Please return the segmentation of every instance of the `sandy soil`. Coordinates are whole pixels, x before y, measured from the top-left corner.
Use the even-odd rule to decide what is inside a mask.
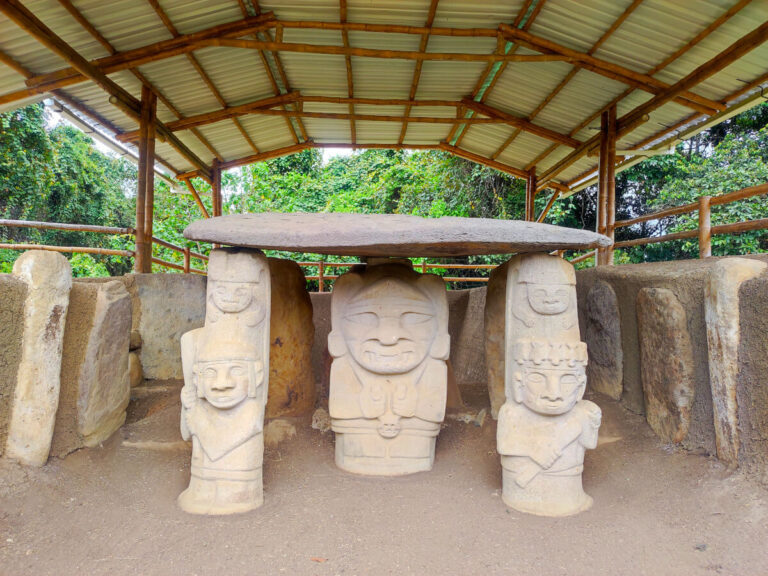
[[[508,510],[500,499],[501,471],[495,448],[495,423],[488,417],[482,427],[450,420],[439,437],[434,471],[393,479],[359,477],[336,470],[333,460],[333,435],[311,429],[308,419],[293,422],[299,434],[265,453],[265,504],[261,509],[238,517],[197,517],[183,514],[174,502],[189,480],[189,449],[180,439],[177,426],[179,407],[173,386],[166,393],[132,402],[130,422],[102,448],[82,450],[37,470],[25,470],[5,462],[0,469],[0,574],[227,574],[355,575],[378,574],[592,574],[681,574],[768,574],[768,492],[740,474],[727,472],[719,463],[706,457],[680,453],[660,444],[641,418],[602,398],[593,398],[605,410],[600,446],[587,454],[584,482],[596,505],[577,517],[554,519],[534,517]]]

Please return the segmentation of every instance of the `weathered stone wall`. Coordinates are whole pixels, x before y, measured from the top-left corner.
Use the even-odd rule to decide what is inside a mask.
[[[24,323],[23,317],[27,286],[25,282],[13,276],[0,274],[0,458],[3,454],[6,444],[11,408],[11,401],[13,397],[16,385],[19,366],[21,360]]]
[[[760,474],[764,483],[768,484],[768,276],[763,275],[743,283],[739,292],[739,302],[741,329],[740,347],[738,353],[739,365],[738,384],[736,398],[738,406],[738,416],[740,435],[739,465],[744,466],[749,470]]]
[[[681,443],[686,448],[716,455],[717,449],[710,371],[710,353],[707,343],[707,323],[705,315],[706,287],[715,266],[723,258],[645,264],[600,267],[577,272],[577,286],[582,337],[589,343],[591,359],[596,346],[601,350],[601,363],[611,365],[621,365],[620,395],[623,406],[634,412],[644,414],[646,410],[646,397],[643,391],[643,378],[645,374],[646,385],[660,385],[663,375],[658,366],[659,356],[675,349],[682,350],[688,344],[681,344],[682,339],[690,342],[691,370],[682,376],[691,382],[693,398],[690,407],[685,408],[688,430]],[[683,325],[686,333],[679,335],[679,342],[645,342],[647,365],[643,365],[641,323],[645,313],[638,309],[638,298],[644,289],[664,290],[678,302],[684,315]],[[759,314],[754,310],[761,305],[751,301],[753,292],[741,290],[747,300],[740,303],[752,311],[748,318],[742,315],[742,323],[748,320],[754,335],[748,338],[745,332],[741,340],[742,349],[747,345],[752,348],[766,345],[766,334],[759,338],[753,324],[760,321],[754,316],[768,316],[768,308]],[[616,319],[612,322],[605,308],[596,307],[594,288],[601,285],[604,293],[608,286],[616,295]],[[600,343],[600,330],[588,329],[592,324],[613,324],[611,331],[620,337],[621,349],[612,351]],[[668,401],[676,398],[680,376],[670,372],[667,377]],[[753,390],[759,394],[757,385],[753,382],[740,388],[745,397],[752,398]],[[768,262],[765,255],[754,255],[745,258]],[[752,369],[739,356],[740,370]],[[679,438],[673,433],[664,436],[670,441]],[[659,348],[656,354],[649,353],[653,347]],[[657,397],[652,404],[662,406]],[[651,416],[651,420],[659,418],[657,413]],[[673,338],[672,330],[667,337]]]
[[[206,280],[204,276],[189,274],[132,274],[122,277],[133,300],[132,329],[139,332],[142,344],[139,352],[144,378],[151,379],[179,379],[183,377],[180,348],[181,335],[203,325],[205,313],[205,298]]]

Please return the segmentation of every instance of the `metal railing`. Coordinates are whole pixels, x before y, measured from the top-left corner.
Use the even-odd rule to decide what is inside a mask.
[[[135,242],[136,229],[129,227],[113,227],[90,225],[4,219],[0,219],[0,226],[85,232],[109,235],[125,235],[133,237]],[[135,250],[128,250],[81,246],[64,246],[24,243],[0,243],[0,249],[17,250],[28,250],[32,249],[52,251],[67,253],[79,253],[122,256],[131,258],[135,257]],[[168,261],[152,256],[152,262],[162,267],[174,269],[187,273],[206,274],[205,270],[192,267],[191,262],[193,258],[202,261],[209,260],[206,255],[191,251],[188,247],[181,247],[153,236],[152,243],[179,253],[183,254],[183,264]]]

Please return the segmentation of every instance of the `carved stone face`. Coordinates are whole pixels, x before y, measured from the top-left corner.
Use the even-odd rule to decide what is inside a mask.
[[[203,397],[214,407],[220,409],[227,409],[232,408],[244,401],[248,396],[253,361],[243,360],[222,360],[218,361],[207,361],[198,363],[197,369],[199,380],[198,385],[201,389]]]
[[[245,310],[249,305],[253,298],[253,284],[244,282],[209,281],[209,289],[214,305],[222,311],[226,313],[236,313]]]
[[[571,410],[583,395],[586,382],[584,368],[580,366],[569,368],[557,368],[546,365],[542,366],[524,366],[521,376],[522,381],[518,384],[520,399],[525,406],[535,412],[547,415],[556,415],[563,414]]]
[[[436,313],[432,303],[413,289],[393,280],[387,280],[385,288],[386,296],[382,297],[380,289],[365,291],[351,300],[343,316],[341,331],[348,349],[355,361],[368,371],[380,374],[403,374],[411,371],[421,364],[428,356],[437,331]]]
[[[554,315],[563,313],[568,309],[570,302],[571,286],[560,284],[527,284],[527,293],[528,301],[532,309],[537,313],[544,315]]]

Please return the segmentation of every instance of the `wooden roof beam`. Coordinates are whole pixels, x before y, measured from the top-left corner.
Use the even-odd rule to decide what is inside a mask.
[[[136,120],[140,117],[140,102],[85,59],[31,13],[17,0],[5,0],[0,6],[0,11],[38,41],[70,64],[80,73],[93,81],[110,95],[110,101],[117,105]],[[157,128],[166,138],[170,144],[177,148],[201,173],[209,175],[209,169],[202,161],[165,128],[161,122],[157,121]]]
[[[143,64],[168,58],[192,51],[196,48],[192,41],[222,35],[230,35],[241,36],[254,30],[263,28],[274,18],[270,12],[258,17],[252,17],[239,21],[216,26],[192,34],[182,35],[177,38],[158,42],[135,49],[117,53],[111,56],[93,60],[89,62],[105,74],[111,74],[118,71],[137,67]],[[27,80],[27,89],[0,96],[0,105],[60,88],[85,82],[90,79],[73,67],[68,67],[49,73],[33,76]]]
[[[574,148],[579,147],[582,142],[569,136],[547,128],[534,124],[523,118],[518,117],[498,109],[465,97],[462,102],[466,108],[474,110],[477,113],[493,118],[499,119],[522,130],[548,140]]]
[[[592,46],[586,53],[592,56],[599,48],[626,20],[644,0],[634,0]],[[527,117],[528,121],[533,121],[544,108],[567,86],[580,69],[578,66],[574,66],[565,77],[539,104]],[[498,149],[492,154],[491,158],[496,159],[504,152],[521,133],[522,129],[516,129]],[[528,170],[537,164],[533,163],[527,166]],[[573,137],[574,133],[568,135]]]
[[[589,54],[576,51],[528,32],[502,24],[500,29],[505,38],[515,41],[533,50],[566,56],[577,66],[648,92],[657,95],[668,89],[670,85],[651,76],[637,72],[617,64],[597,58]],[[680,104],[703,113],[712,114],[723,110],[725,106],[721,103],[684,90],[676,94],[675,101]]]
[[[103,46],[112,56],[119,53],[114,47],[82,14],[73,4],[70,0],[59,0],[59,2],[81,26]],[[148,87],[161,103],[162,102],[168,110],[178,118],[183,117],[180,113],[170,101],[137,69],[133,67],[130,71],[143,85]],[[193,130],[192,132],[204,146],[216,156],[221,157],[206,138],[197,130]],[[57,90],[53,92],[61,97],[63,91]],[[155,154],[155,158],[161,163],[165,161]],[[121,133],[116,129],[115,134]],[[177,169],[171,170],[175,173]]]
[[[354,96],[354,87],[351,56],[346,54],[345,59],[346,70],[347,76],[348,96],[351,100]],[[339,0],[340,4],[340,23],[346,23],[347,19],[347,5],[346,0]],[[354,145],[356,141],[356,129],[354,117],[349,120],[350,126],[350,142]],[[348,31],[342,28],[341,32],[343,47],[350,48]],[[355,114],[354,104],[350,102],[347,107],[351,116]]]
[[[572,57],[554,53],[530,54],[487,54],[465,53],[429,52],[362,48],[338,46],[332,45],[245,40],[236,38],[212,38],[198,41],[194,43],[196,48],[214,46],[261,50],[268,50],[274,52],[286,52],[351,56],[371,58],[436,61],[481,62],[534,62],[573,61]]]
[[[415,65],[411,86],[409,92],[409,100],[414,100],[417,92],[423,65],[423,60],[418,60]],[[433,24],[439,0],[431,0],[430,6],[425,27],[428,31]],[[425,52],[429,41],[430,33],[425,31],[421,36],[419,48],[419,52]],[[403,143],[407,132],[408,124],[407,120],[403,122],[398,140],[398,145]],[[404,114],[406,118],[411,115],[411,105],[406,105]]]
[[[427,35],[470,38],[498,38],[498,28],[466,28],[444,27],[433,27],[431,24],[423,27],[391,24],[379,24],[355,22],[296,21],[284,20],[275,20],[271,25],[285,28],[302,29],[315,29],[335,31],[350,31],[418,35],[422,36]]]
[[[187,52],[186,57],[216,99],[222,107],[227,107],[228,105],[221,93],[204,69],[197,58],[193,53]],[[173,23],[160,5],[158,0],[147,0],[172,36],[175,38],[181,36]],[[247,143],[255,153],[259,153],[258,148],[237,118],[233,118],[233,122]],[[216,158],[221,160],[220,154],[215,154]]]
[[[479,78],[472,93],[472,99],[476,101],[485,102],[494,87],[505,70],[508,63],[504,62],[499,66],[490,62],[483,73]],[[511,26],[528,29],[541,11],[546,0],[527,0],[522,6]],[[446,140],[451,143],[458,132],[454,145],[459,146],[472,126],[458,123],[455,124]],[[505,41],[500,35],[497,39],[497,53],[501,53],[506,47]],[[510,53],[516,53],[518,46],[511,46]],[[469,117],[474,113],[470,112]]]
[[[716,56],[700,66],[660,94],[621,117],[618,122],[618,138],[624,137],[645,120],[650,113],[670,101],[678,94],[714,75],[768,40],[768,22],[765,22],[737,41]],[[599,134],[597,134],[566,157],[551,167],[540,176],[540,180],[546,181],[551,179],[577,161],[599,142]]]

